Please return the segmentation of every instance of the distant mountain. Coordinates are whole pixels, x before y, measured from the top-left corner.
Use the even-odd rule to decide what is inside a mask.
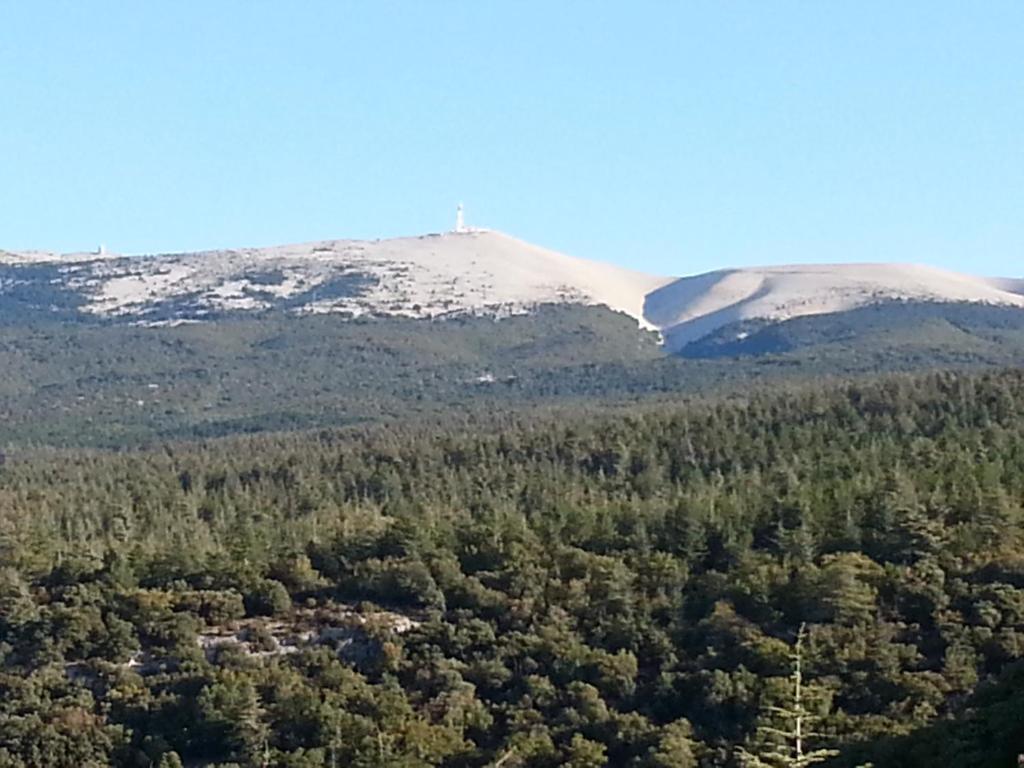
[[[1024,280],[981,278],[922,265],[908,264],[834,264],[830,265],[800,265],[723,270],[680,279],[664,285],[646,297],[644,311],[646,321],[663,332],[668,347],[675,352],[723,327],[746,321],[780,322],[802,317],[846,312],[867,306],[895,302],[952,303],[971,303],[1024,308]]]
[[[421,318],[466,314],[501,316],[525,312],[542,304],[604,305],[632,316],[643,328],[660,330],[668,350],[677,351],[724,328],[751,321],[780,322],[799,317],[839,313],[886,302],[970,303],[1024,308],[1024,279],[982,278],[915,264],[796,265],[722,270],[679,279],[645,274],[544,249],[495,231],[473,231],[371,241],[328,241],[284,246],[145,256],[0,252],[0,322],[40,316],[83,321],[113,319],[139,324],[169,324],[212,319],[230,314],[280,310],[300,314],[338,313],[348,316],[386,316]]]
[[[552,303],[604,305],[642,320],[644,297],[668,279],[563,255],[493,231],[474,231],[372,241],[329,241],[277,247],[129,257],[108,255],[0,254],[0,302],[34,311],[73,307],[84,317],[122,318],[146,323],[200,320],[226,313],[281,309],[302,313],[339,313],[351,316],[435,317],[448,314],[509,314]]]

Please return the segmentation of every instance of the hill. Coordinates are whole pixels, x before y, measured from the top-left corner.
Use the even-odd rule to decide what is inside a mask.
[[[275,247],[129,257],[112,255],[0,254],[1,313],[11,314],[16,305],[23,311],[46,312],[53,308],[74,309],[80,320],[118,318],[144,323],[204,320],[230,313],[277,310],[305,313],[335,313],[351,317],[367,315],[427,318],[454,313],[487,313],[497,315],[520,312],[540,304],[561,303],[607,306],[641,319],[644,297],[666,279],[559,254],[493,231],[473,231],[371,241],[330,241]]]
[[[440,420],[498,411],[629,404],[643,398],[654,403],[712,391],[743,396],[752,388],[825,376],[844,377],[881,372],[1024,365],[1024,298],[1021,280],[985,280],[923,267],[899,265],[850,265],[730,270],[675,281],[569,257],[488,230],[368,242],[334,241],[271,248],[133,257],[105,254],[0,254],[0,446],[89,445],[116,447],[244,432],[347,425],[395,420]]]
[[[796,317],[844,312],[884,301],[964,303],[1024,307],[1024,281],[1007,278],[982,278],[914,264],[858,264],[802,265],[727,269],[681,278],[645,274],[557,253],[492,230],[470,231],[371,241],[338,240],[272,247],[127,257],[107,254],[0,253],[0,321],[15,322],[29,314],[80,321],[120,319],[132,323],[176,323],[263,311],[432,318],[452,314],[506,315],[553,303],[600,305],[631,315],[642,327],[660,330],[672,352],[726,325],[749,320],[783,321]]]
[[[457,421],[501,412],[629,405],[642,401],[653,407],[703,392],[746,397],[752,389],[787,385],[823,377],[856,377],[884,372],[1024,365],[1024,310],[981,305],[894,303],[776,323],[730,325],[684,348],[679,355],[666,355],[656,333],[639,329],[632,317],[600,307],[546,305],[501,319],[462,315],[433,319],[374,317],[345,319],[333,314],[297,315],[281,312],[230,315],[201,323],[151,327],[120,323],[30,322],[0,327],[0,448],[17,449],[32,445],[84,445],[119,447],[248,432],[405,421]]]
[[[840,313],[879,303],[904,302],[944,303],[972,303],[1000,306],[1024,307],[1024,295],[1020,281],[981,278],[922,265],[906,264],[833,264],[786,266],[725,270],[680,279],[661,287],[646,297],[644,315],[648,322],[663,331],[669,349],[678,350],[725,326],[744,321],[778,322],[800,317]]]
[[[1024,633],[1024,379],[1018,372],[978,375],[934,374],[776,395],[753,391],[744,402],[709,401],[609,416],[577,412],[492,426],[416,428],[397,423],[368,429],[241,437],[137,452],[51,451],[13,457],[0,470],[0,716],[0,765],[93,766],[405,766],[450,768],[592,766],[639,768],[748,768],[740,753],[789,754],[794,640],[802,634],[802,703],[814,720],[803,746],[838,750],[822,768],[960,766],[1003,768],[1024,750],[1020,713]]]

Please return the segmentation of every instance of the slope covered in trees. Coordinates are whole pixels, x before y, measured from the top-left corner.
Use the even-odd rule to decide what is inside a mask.
[[[795,764],[782,713],[793,712],[793,647],[802,625],[802,708],[813,723],[806,750],[836,750],[828,765],[926,766],[939,754],[951,765],[1006,766],[1023,747],[1018,707],[1024,643],[1024,374],[935,374],[603,418],[513,420],[472,434],[387,426],[370,430],[246,437],[125,454],[66,452],[13,456],[0,471],[0,655],[0,765],[80,765],[457,766],[742,766],[748,754],[769,764]]]
[[[438,320],[387,318],[348,320],[335,316],[295,317],[279,313],[244,313],[176,327],[138,327],[93,319],[89,324],[59,322],[60,312],[0,317],[0,449],[36,445],[121,447],[252,432],[416,420],[440,422],[501,410],[527,411],[675,399],[697,393],[733,391],[819,377],[873,374],[881,372],[1021,365],[1024,361],[1024,310],[973,305],[896,303],[766,326],[762,323],[732,325],[684,349],[685,360],[667,355],[654,334],[639,330],[633,319],[603,308],[553,305],[498,321],[490,317],[456,316]]]

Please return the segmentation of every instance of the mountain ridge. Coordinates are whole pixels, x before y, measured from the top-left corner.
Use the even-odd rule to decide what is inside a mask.
[[[723,269],[684,277],[654,275],[559,253],[493,230],[473,230],[376,240],[328,240],[278,246],[132,256],[104,253],[0,252],[0,302],[21,302],[26,311],[64,307],[80,316],[154,324],[197,321],[225,313],[283,309],[291,312],[424,318],[464,313],[502,316],[550,303],[602,305],[629,315],[644,328],[661,331],[666,347],[673,351],[733,323],[751,320],[782,321],[797,317],[836,313],[887,301],[964,302],[1024,308],[1024,279],[978,277],[920,264],[892,263],[798,264]]]

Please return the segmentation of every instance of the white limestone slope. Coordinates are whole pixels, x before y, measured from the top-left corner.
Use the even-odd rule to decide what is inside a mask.
[[[496,231],[477,230],[466,232],[368,242],[345,241],[331,244],[330,261],[335,254],[361,273],[377,275],[379,282],[356,302],[373,311],[390,307],[396,314],[433,315],[450,311],[527,307],[541,303],[562,302],[605,305],[642,320],[644,296],[668,280],[606,264],[584,260],[535,246]],[[317,302],[310,308],[321,311],[334,309],[333,304]]]
[[[1021,295],[1024,295],[1024,279],[1008,278],[991,278],[988,282],[1001,290]]]
[[[89,252],[57,253],[48,251],[35,251],[37,250],[14,252],[0,250],[0,264],[21,265],[27,265],[59,262],[70,263],[88,262],[106,259],[117,258],[116,254]]]
[[[363,314],[433,317],[451,313],[486,313],[498,316],[524,311],[543,302],[605,305],[633,316],[643,327],[660,330],[668,347],[675,350],[723,326],[745,320],[781,321],[794,317],[846,311],[877,302],[896,300],[980,303],[1024,307],[1024,279],[981,278],[916,264],[848,264],[776,266],[723,270],[677,279],[646,274],[553,252],[491,230],[472,231],[370,241],[337,240],[274,247],[128,257],[106,254],[0,253],[0,264],[18,266],[46,264],[48,270],[25,270],[23,280],[44,280],[80,294],[85,311],[140,322],[171,322],[200,319],[212,312],[282,308],[295,312]],[[17,268],[0,277],[0,298],[20,279]]]
[[[832,264],[761,267],[718,271],[676,280],[649,294],[645,303],[645,316],[648,322],[661,329],[670,348],[677,349],[721,327],[738,321],[760,319],[780,321],[795,317],[847,311],[873,303],[901,300],[912,301],[967,302],[1024,307],[1024,280],[982,278],[917,264]]]
[[[66,285],[85,296],[85,310],[102,315],[140,315],[163,302],[187,296],[191,304],[211,311],[262,309],[288,299],[296,300],[298,311],[430,317],[455,312],[515,313],[544,302],[606,305],[643,321],[644,296],[669,280],[547,250],[495,231],[472,230],[464,232],[370,241],[329,241],[264,248],[128,257],[61,257],[51,254],[0,254],[0,264],[54,263],[60,266]]]

